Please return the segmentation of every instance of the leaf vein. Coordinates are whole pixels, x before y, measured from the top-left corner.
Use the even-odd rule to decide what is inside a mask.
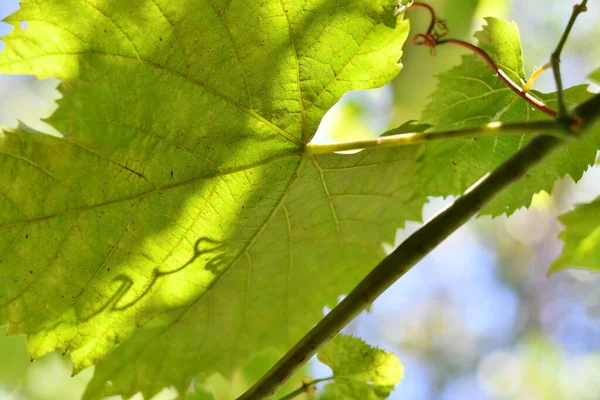
[[[300,76],[300,68],[298,54],[296,48],[292,30],[288,15],[283,3],[283,0],[279,0],[286,22],[288,31],[289,38],[296,66],[296,72],[297,88],[301,113],[301,136],[303,141],[307,143],[308,139],[306,129],[306,111],[302,94]]]
[[[198,86],[208,92],[224,100],[233,106],[250,115],[274,131],[281,136],[298,145],[305,144],[299,139],[277,126],[254,110],[247,107],[226,95],[200,81],[180,72],[163,65],[145,59],[122,55],[90,50],[73,52],[49,53],[34,57],[22,57],[24,62],[47,57],[60,56],[64,57],[90,55],[95,55],[101,57],[111,57],[129,61],[140,62],[151,67],[171,74]],[[16,63],[15,61],[0,64],[0,66],[4,66]]]
[[[94,5],[88,0],[83,0],[86,4],[106,18],[114,26],[125,36],[131,45],[135,52],[139,60],[140,59],[141,59],[139,52],[132,40],[127,34],[121,26],[116,23],[116,22],[100,9]]]
[[[108,205],[130,200],[165,191],[174,189],[200,181],[240,172],[273,162],[282,159],[298,156],[299,152],[293,151],[268,158],[255,163],[248,164],[240,167],[210,173],[173,184],[167,185],[143,192],[106,201],[94,204],[63,212],[51,214],[26,220],[13,221],[0,224],[0,228],[13,226],[23,222],[33,222],[45,220],[72,214],[91,209],[102,207]]]
[[[252,97],[248,80],[246,72],[244,67],[239,56],[238,51],[233,39],[233,36],[223,17],[214,6],[210,0],[206,0],[206,1],[213,11],[219,18],[226,32],[239,66],[241,71],[244,82],[247,92],[249,104],[249,109],[254,109],[253,104]]]

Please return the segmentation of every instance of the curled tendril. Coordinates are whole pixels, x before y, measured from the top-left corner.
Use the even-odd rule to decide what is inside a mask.
[[[509,88],[533,106],[550,116],[554,118],[558,115],[556,111],[550,108],[542,101],[536,98],[525,90],[519,85],[513,82],[510,77],[503,72],[496,64],[494,60],[482,49],[476,46],[464,41],[456,39],[443,39],[449,32],[446,21],[441,19],[437,18],[435,11],[430,5],[418,2],[412,2],[410,8],[421,8],[427,10],[430,14],[431,20],[426,33],[417,35],[412,39],[412,43],[416,45],[422,45],[428,47],[432,55],[435,55],[435,50],[438,45],[446,44],[450,44],[465,48],[473,52],[483,60]]]
[[[434,28],[430,31],[425,34],[418,34],[412,39],[412,43],[416,45],[423,45],[429,48],[432,55],[435,55],[435,48],[441,39],[448,35],[449,29],[445,20],[437,19],[434,22]]]
[[[431,6],[421,3],[417,3],[411,2],[410,6],[423,8],[428,10],[431,15],[431,22],[425,34],[418,34],[412,39],[412,43],[416,45],[423,45],[429,48],[432,55],[435,55],[435,49],[441,39],[448,35],[450,31],[446,21],[442,19],[437,18],[435,12]]]

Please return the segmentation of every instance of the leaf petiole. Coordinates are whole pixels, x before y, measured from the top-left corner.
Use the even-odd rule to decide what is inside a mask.
[[[425,143],[430,141],[455,139],[464,138],[473,138],[481,136],[495,136],[501,134],[545,134],[554,136],[564,139],[575,140],[575,137],[565,130],[565,126],[554,121],[537,121],[535,122],[509,123],[493,122],[476,127],[436,132],[418,132],[394,134],[394,129],[387,132],[382,136],[377,138],[336,143],[326,144],[307,144],[305,151],[308,154],[322,154],[370,148],[377,148],[403,146]]]
[[[295,390],[278,399],[280,400],[289,400],[309,391],[316,385],[319,383],[329,381],[334,379],[334,376],[329,376],[331,377],[316,379],[307,383],[303,383],[301,387]]]
[[[542,66],[536,69],[527,81],[524,87],[523,86],[523,91],[527,93],[528,92],[530,91],[532,86],[535,81],[541,74],[547,70],[552,68],[552,64],[551,63],[547,63]]]

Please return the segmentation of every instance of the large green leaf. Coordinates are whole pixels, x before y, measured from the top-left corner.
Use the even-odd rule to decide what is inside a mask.
[[[403,367],[398,359],[393,354],[377,348],[373,348],[359,338],[343,335],[337,335],[325,348],[318,353],[319,360],[330,367],[333,372],[333,382],[325,386],[324,394],[319,398],[323,400],[377,400],[386,399],[395,386],[403,377]]]
[[[439,76],[439,83],[423,113],[422,122],[431,124],[437,130],[475,126],[495,121],[511,122],[541,120],[549,118],[511,91],[477,55],[467,55],[460,65]],[[482,137],[431,143],[427,148],[424,157],[424,166],[420,174],[420,189],[426,195],[443,196],[460,194],[529,141],[534,136],[516,135]],[[542,164],[491,203],[483,212],[490,215],[510,214],[520,207],[529,205],[534,194],[543,190],[550,192],[556,179],[568,174],[577,181],[587,168],[594,163],[596,153],[600,146],[600,135],[596,134],[581,141],[574,142],[545,160]],[[475,34],[479,47],[485,50],[511,79],[517,83],[526,78],[523,71],[523,59],[518,31],[515,24],[489,17],[483,30]],[[579,86],[567,90],[565,95],[569,104],[577,103],[589,96],[584,86]],[[536,96],[556,109],[555,95],[534,92]]]
[[[10,334],[27,333],[30,353],[35,358],[56,348],[72,353],[75,371],[98,363],[86,396],[91,399],[118,393],[129,396],[141,390],[148,398],[168,384],[185,391],[192,374],[220,372],[226,376],[252,354],[270,346],[280,352],[286,350],[322,316],[323,305],[333,306],[340,294],[348,292],[384,254],[380,246],[406,218],[419,216],[421,203],[413,194],[421,147],[366,151],[350,156],[330,155],[314,157],[299,155],[326,110],[346,91],[383,85],[398,73],[402,46],[409,27],[396,12],[397,0],[319,2],[274,0],[51,0],[21,2],[22,10],[6,20],[17,28],[5,38],[7,47],[0,56],[0,71],[60,78],[63,101],[50,122],[66,136],[62,139],[16,131],[3,134],[0,141],[0,324],[8,323]]]
[[[579,205],[574,210],[559,217],[561,223],[565,226],[565,230],[558,236],[563,240],[564,244],[563,252],[552,264],[549,272],[555,272],[569,268],[575,268],[584,269],[594,272],[600,272],[600,197],[590,203]]]

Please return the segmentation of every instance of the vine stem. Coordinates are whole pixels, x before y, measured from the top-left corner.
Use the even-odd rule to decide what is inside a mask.
[[[348,295],[280,359],[260,380],[237,400],[255,400],[268,398],[301,366],[374,300],[452,233],[480,211],[483,207],[508,187],[523,177],[541,161],[569,142],[554,136],[539,135],[532,140],[493,171],[470,188],[450,206],[428,221],[374,268]],[[569,131],[568,127],[563,125],[565,137],[571,135],[579,138],[589,131],[600,115],[600,93],[576,107],[574,114],[580,122],[577,132]]]
[[[266,374],[237,400],[261,400],[270,397],[300,367],[364,309],[452,233],[480,211],[483,207],[514,183],[523,177],[539,163],[569,142],[554,136],[538,135],[491,172],[471,187],[451,205],[427,222],[378,264],[345,298],[284,355]],[[576,123],[564,124],[564,136],[572,135],[579,139],[592,130],[600,127],[600,94],[596,94],[586,101],[577,105],[573,111],[572,116]],[[575,20],[572,16],[555,52],[559,55]],[[574,17],[585,9],[586,0],[574,10]]]
[[[314,380],[304,384],[299,388],[278,399],[279,400],[289,400],[294,398],[303,393],[307,392],[307,390],[316,385],[319,383],[329,381],[334,379],[335,377],[333,376],[329,376],[331,377],[316,379]]]
[[[568,118],[566,103],[564,98],[564,94],[561,71],[560,70],[560,58],[562,51],[577,18],[581,13],[587,11],[587,0],[582,0],[581,4],[576,5],[573,7],[573,11],[565,29],[554,51],[551,56],[551,62],[557,89],[558,111],[558,120],[564,120]]]
[[[404,133],[393,135],[393,130],[386,133],[390,136],[382,136],[377,138],[326,144],[308,144],[305,150],[307,154],[321,154],[344,151],[357,150],[378,147],[376,148],[410,145],[429,142],[429,141],[486,136],[494,136],[500,134],[523,134],[528,133],[532,134],[543,132],[561,137],[564,135],[564,127],[560,124],[554,121],[538,121],[534,122],[512,123],[493,122],[480,126],[476,127],[437,132],[413,133]]]

